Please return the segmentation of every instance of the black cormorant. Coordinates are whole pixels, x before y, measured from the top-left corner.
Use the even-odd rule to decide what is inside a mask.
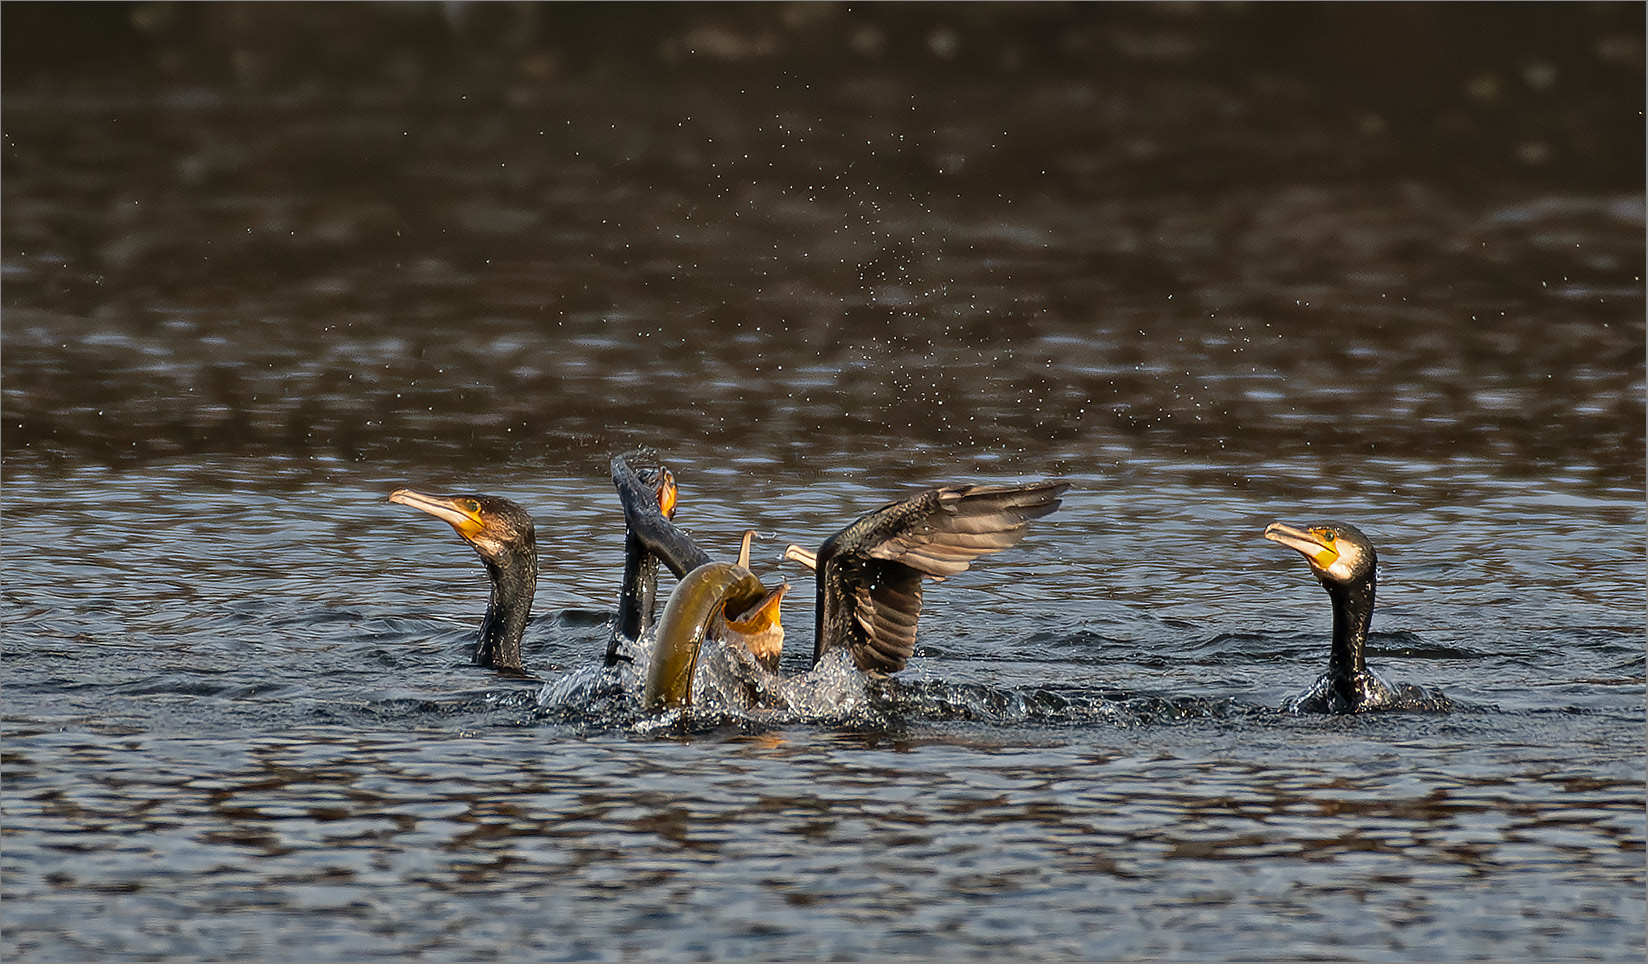
[[[1045,481],[1030,484],[997,486],[967,485],[937,487],[869,512],[827,539],[815,554],[792,544],[784,555],[816,571],[817,600],[813,664],[831,649],[846,648],[861,672],[894,673],[903,668],[913,652],[924,577],[940,579],[963,572],[976,557],[1014,546],[1025,535],[1029,522],[1057,510],[1069,482]]]
[[[388,501],[412,506],[448,522],[482,559],[491,581],[491,596],[474,655],[475,664],[524,675],[520,644],[529,615],[537,578],[537,555],[532,517],[521,506],[503,497],[480,495],[439,496],[402,488],[392,493]],[[693,541],[670,521],[678,498],[673,473],[661,464],[633,470],[622,455],[612,461],[612,476],[626,515],[625,565],[619,595],[619,606],[605,660],[608,667],[620,660],[620,643],[638,638],[650,628],[655,613],[657,570],[660,560],[678,577],[711,560]]]
[[[661,562],[679,579],[711,558],[672,521],[679,496],[673,474],[663,464],[632,468],[629,454],[614,457],[610,463],[611,477],[623,507],[626,528],[624,573],[620,591],[618,612],[604,662],[609,667],[626,658],[621,652],[621,644],[639,639],[651,628],[656,609],[657,568]]]
[[[1308,691],[1285,702],[1283,709],[1298,713],[1349,713],[1380,709],[1447,710],[1452,705],[1441,693],[1429,693],[1413,684],[1389,684],[1366,666],[1364,652],[1374,607],[1377,578],[1377,556],[1370,539],[1354,526],[1337,522],[1320,522],[1299,528],[1275,521],[1266,528],[1264,537],[1301,553],[1331,598],[1333,607],[1332,646],[1327,670]]]
[[[538,562],[533,519],[521,506],[505,498],[482,495],[439,496],[402,488],[389,495],[390,502],[411,506],[447,522],[480,556],[491,580],[491,594],[473,656],[475,664],[522,676],[521,641],[529,616],[537,579]]]
[[[913,651],[924,577],[940,579],[966,570],[973,558],[1016,545],[1027,530],[1028,523],[1057,509],[1068,482],[1044,482],[1013,486],[949,486],[934,488],[866,514],[827,540],[816,554],[791,545],[785,554],[817,571],[818,597],[813,663],[831,649],[846,648],[862,672],[891,673],[901,670]],[[672,473],[662,465],[634,470],[623,455],[612,459],[612,479],[625,509],[626,561],[614,634],[605,659],[609,667],[620,659],[619,642],[639,638],[652,625],[658,563],[681,579],[659,623],[645,693],[648,707],[678,705],[691,701],[691,675],[702,640],[713,637],[748,650],[760,666],[775,673],[784,637],[778,609],[788,584],[768,591],[748,569],[750,532],[746,534],[738,563],[716,563],[671,520],[677,495]],[[445,520],[480,554],[493,586],[474,659],[477,664],[522,674],[520,645],[536,582],[537,556],[531,516],[510,500],[486,495],[436,496],[400,488],[389,498]]]
[[[1057,509],[1068,482],[1042,482],[1015,486],[950,486],[934,488],[866,514],[827,540],[816,554],[792,545],[785,556],[815,569],[818,586],[813,665],[830,649],[845,648],[861,672],[897,673],[912,654],[922,598],[921,578],[941,579],[965,571],[975,557],[1014,546],[1027,531],[1028,523]],[[737,564],[708,562],[683,576],[659,619],[643,700],[649,711],[692,703],[692,675],[703,640],[716,638],[747,650],[769,673],[776,670],[784,635],[777,611],[787,585],[768,591],[748,569],[749,532]]]

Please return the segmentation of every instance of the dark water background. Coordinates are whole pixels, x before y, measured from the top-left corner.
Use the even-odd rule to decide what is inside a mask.
[[[1641,5],[298,6],[10,5],[4,15],[0,411],[5,485],[0,953],[10,960],[490,958],[1641,959],[1644,953],[1644,31]],[[595,708],[583,690],[613,611],[623,540],[605,459],[636,444],[656,445],[681,477],[681,522],[721,557],[756,526],[759,572],[807,584],[776,556],[907,490],[940,482],[1070,478],[1067,504],[1015,549],[929,591],[917,659],[887,688],[834,678],[815,713],[706,708],[687,720],[644,720]],[[1440,686],[1461,705],[1448,714],[1292,719],[1272,710],[1324,666],[1327,602],[1297,556],[1258,537],[1267,521],[1352,520],[1377,540],[1383,569],[1369,660],[1389,677]],[[543,572],[525,652],[542,683],[506,680],[464,664],[487,589],[473,555],[441,524],[383,500],[400,484],[507,494],[538,517]],[[794,647],[806,650],[810,592],[785,604]]]

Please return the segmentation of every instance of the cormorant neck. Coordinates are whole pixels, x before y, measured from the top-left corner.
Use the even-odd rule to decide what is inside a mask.
[[[847,609],[836,596],[840,589],[832,583],[839,578],[834,560],[838,550],[833,537],[822,545],[814,559],[816,593],[814,639],[812,666],[818,664],[826,648],[833,642],[842,642],[845,638],[845,630],[841,627],[842,615]]]
[[[530,546],[513,552],[502,563],[484,559],[492,586],[488,609],[482,625],[474,656],[475,664],[510,672],[524,672],[521,654],[521,642],[529,617],[536,584],[537,562],[535,547]]]
[[[1323,582],[1333,602],[1333,634],[1328,673],[1337,679],[1349,679],[1366,672],[1364,651],[1374,608],[1377,575],[1374,571],[1363,580],[1350,584]]]
[[[620,593],[618,613],[605,659],[605,666],[614,666],[620,658],[619,647],[621,640],[639,640],[651,626],[656,606],[656,593],[659,558],[648,550],[643,540],[633,531],[628,531],[625,542],[625,567]]]
[[[823,652],[824,641],[826,637],[825,619],[828,607],[827,602],[825,563],[823,557],[817,560],[815,607],[815,624],[814,647],[811,664],[816,667]]]

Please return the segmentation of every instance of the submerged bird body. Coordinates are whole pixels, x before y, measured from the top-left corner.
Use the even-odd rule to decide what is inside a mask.
[[[1350,713],[1382,709],[1445,710],[1452,706],[1446,697],[1410,684],[1390,684],[1366,666],[1365,649],[1375,602],[1377,579],[1377,554],[1369,538],[1351,524],[1324,521],[1300,528],[1278,522],[1268,525],[1263,536],[1302,554],[1333,602],[1333,627],[1328,669],[1308,691],[1285,702],[1283,709],[1298,713]]]
[[[537,578],[538,562],[534,524],[529,514],[516,503],[500,497],[480,495],[439,496],[402,488],[390,494],[389,501],[414,507],[447,522],[476,552],[487,570],[492,590],[473,656],[475,664],[517,674],[524,673],[521,655],[521,639],[528,621]]]

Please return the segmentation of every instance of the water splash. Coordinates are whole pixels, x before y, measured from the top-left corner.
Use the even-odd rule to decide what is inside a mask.
[[[692,704],[657,714],[645,714],[639,701],[655,642],[650,634],[632,646],[633,660],[610,668],[591,662],[545,684],[536,695],[538,713],[546,719],[598,728],[614,727],[646,734],[696,732],[726,727],[755,728],[791,725],[891,729],[913,724],[961,721],[1007,725],[1068,726],[1101,725],[1125,728],[1271,711],[1230,698],[1180,697],[1077,685],[1008,685],[883,677],[860,673],[845,650],[827,652],[810,671],[789,675],[768,671],[740,647],[706,641],[694,671]]]

